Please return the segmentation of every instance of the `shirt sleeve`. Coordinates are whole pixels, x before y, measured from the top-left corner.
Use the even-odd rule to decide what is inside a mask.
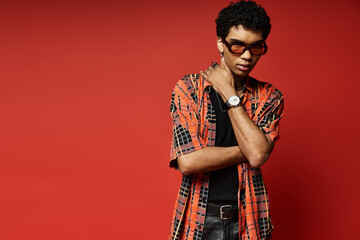
[[[199,135],[200,117],[197,111],[196,104],[191,95],[195,92],[191,84],[181,79],[176,85],[173,91],[171,101],[170,109],[170,113],[172,120],[172,136],[170,156],[170,166],[178,170],[177,158],[182,155],[198,150],[206,146],[205,142]]]
[[[261,108],[257,122],[258,127],[262,130],[263,133],[268,135],[272,140],[274,142],[280,138],[279,131],[279,120],[283,117],[284,113],[283,111],[284,107],[284,99],[282,93],[277,89],[273,89],[268,96],[264,104]]]

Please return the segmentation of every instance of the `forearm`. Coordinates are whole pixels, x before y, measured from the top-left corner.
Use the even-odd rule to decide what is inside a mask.
[[[264,134],[256,124],[252,121],[243,108],[240,106],[228,110],[228,112],[239,148],[252,167],[259,167],[268,159],[273,147],[273,143],[270,137]],[[228,100],[230,96],[234,96],[238,95],[235,89],[239,89],[243,84],[246,76],[235,79],[236,77],[227,65],[224,58],[222,58],[221,65],[207,69],[207,73],[201,72],[201,76],[210,82],[212,86],[221,96],[224,102]]]
[[[177,160],[179,169],[183,175],[189,175],[203,173],[213,171],[227,167],[233,165],[238,164],[246,159],[237,145],[232,147],[209,147],[203,148],[194,152],[180,156]]]
[[[250,118],[243,107],[239,106],[240,107],[230,108],[228,112],[238,145],[244,155],[249,162],[252,167],[260,167],[267,160],[271,153],[273,146],[272,142],[260,129]],[[229,89],[221,94],[224,101],[226,101],[229,97],[233,95],[237,95],[235,89]]]
[[[252,167],[260,167],[267,160],[270,155],[273,145],[270,139],[266,137],[266,136],[254,122],[249,118],[244,109],[240,106],[241,107],[232,108],[228,110],[229,118],[230,118],[239,147],[248,160]]]

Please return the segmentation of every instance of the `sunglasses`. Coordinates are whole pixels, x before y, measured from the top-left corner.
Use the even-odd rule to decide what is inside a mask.
[[[242,55],[247,50],[249,50],[252,56],[253,55],[263,55],[267,52],[268,48],[264,40],[257,42],[248,46],[245,44],[239,41],[238,41],[234,43],[228,43],[225,39],[221,39],[223,40],[223,42],[230,52],[234,54],[240,54]]]

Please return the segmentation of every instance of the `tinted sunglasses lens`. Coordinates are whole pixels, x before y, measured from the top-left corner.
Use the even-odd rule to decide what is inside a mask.
[[[246,46],[238,45],[232,45],[231,48],[231,52],[236,53],[240,53],[240,54],[244,51],[245,47]]]
[[[251,49],[252,54],[257,55],[261,55],[265,52],[265,48],[264,45],[259,45],[257,46],[253,46]]]

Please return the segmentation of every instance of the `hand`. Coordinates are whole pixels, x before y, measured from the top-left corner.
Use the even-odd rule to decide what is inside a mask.
[[[221,64],[215,67],[211,66],[206,70],[200,72],[200,75],[211,84],[214,89],[221,95],[224,101],[225,101],[232,95],[236,95],[236,93],[234,85],[234,79],[233,75],[231,71],[225,62],[224,58],[221,58]]]

